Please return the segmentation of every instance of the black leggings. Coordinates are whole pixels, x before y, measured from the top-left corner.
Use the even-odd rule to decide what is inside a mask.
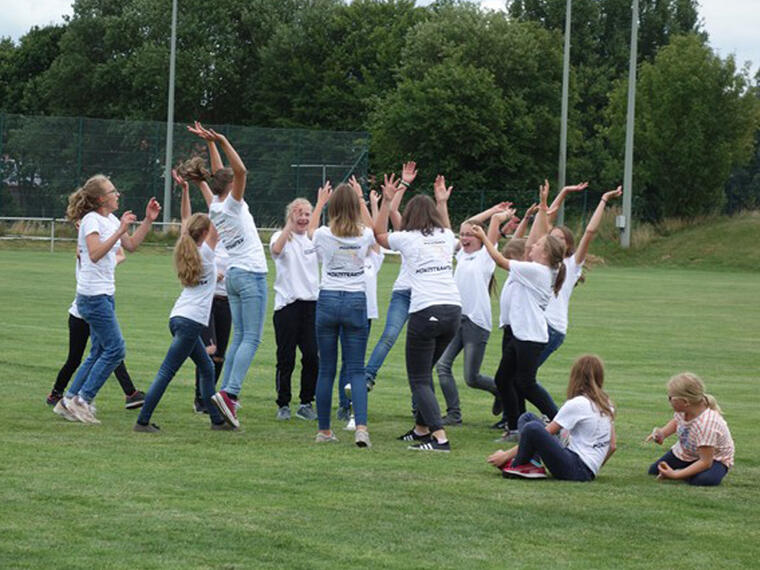
[[[62,395],[74,373],[80,365],[90,334],[90,327],[86,321],[69,314],[68,324],[69,332],[69,351],[66,361],[58,373],[52,392]],[[124,360],[115,368],[114,373],[125,395],[129,396],[137,391],[126,368]]]
[[[528,400],[543,414],[553,420],[558,410],[549,393],[535,380],[540,358],[546,343],[542,343],[518,340],[513,334],[510,326],[505,326],[502,344],[502,357],[495,378],[496,385],[501,396],[508,424],[509,430],[516,430],[518,426],[518,419],[525,410],[524,400]]]
[[[214,385],[216,385],[223,369],[224,359],[229,340],[231,328],[231,315],[228,298],[224,296],[214,296],[210,316],[209,325],[202,330],[201,337],[205,346],[216,345],[216,351],[210,355],[215,369]],[[199,384],[199,371],[196,366],[195,377],[195,400],[201,400]]]

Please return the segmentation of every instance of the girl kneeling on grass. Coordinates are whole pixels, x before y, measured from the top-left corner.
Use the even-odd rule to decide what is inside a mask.
[[[734,444],[729,429],[715,398],[705,392],[705,385],[697,375],[687,372],[672,376],[667,385],[669,402],[675,413],[673,419],[661,428],[654,428],[647,440],[662,444],[665,439],[674,433],[678,432],[678,440],[668,452],[650,466],[649,475],[657,475],[659,479],[685,479],[690,485],[705,486],[718,486],[734,462]]]
[[[519,445],[507,451],[498,450],[488,458],[488,462],[501,469],[505,477],[547,478],[546,469],[535,464],[540,459],[556,479],[575,481],[591,481],[616,449],[616,437],[614,427],[614,410],[610,397],[603,391],[604,369],[602,361],[596,355],[585,355],[578,358],[571,369],[567,392],[567,400],[547,426],[532,414],[526,413],[521,416],[519,422]],[[562,428],[569,431],[569,443],[565,448],[556,436]]]
[[[218,237],[209,217],[205,214],[190,215],[190,201],[187,183],[180,179],[182,186],[182,231],[174,250],[174,258],[178,276],[184,287],[170,314],[169,325],[173,340],[156,376],[147,393],[143,407],[133,429],[137,432],[153,433],[160,431],[157,425],[149,423],[151,416],[168,385],[186,359],[190,357],[199,369],[201,399],[209,413],[213,429],[234,429],[239,426],[235,417],[227,418],[220,413],[216,406],[211,405],[211,397],[214,392],[214,366],[200,335],[209,322],[217,275],[214,250]],[[230,424],[225,423],[225,417]]]

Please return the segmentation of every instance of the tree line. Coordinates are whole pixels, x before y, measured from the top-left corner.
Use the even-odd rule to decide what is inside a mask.
[[[442,0],[423,8],[408,0],[179,0],[175,115],[179,121],[197,118],[208,123],[346,131],[365,130],[371,134],[370,168],[376,172],[397,168],[401,161],[412,157],[421,165],[420,179],[428,184],[439,171],[448,175],[457,188],[501,190],[528,202],[539,182],[557,171],[565,0],[511,0],[505,13],[487,11],[468,1]],[[640,218],[686,217],[760,206],[760,76],[753,78],[732,59],[716,56],[699,22],[698,0],[640,0],[634,199],[634,210]],[[8,113],[162,121],[166,117],[171,2],[148,0],[74,0],[73,13],[63,24],[33,28],[17,42],[0,39],[0,109]],[[567,180],[592,180],[598,190],[614,187],[621,181],[631,15],[630,0],[573,0]]]

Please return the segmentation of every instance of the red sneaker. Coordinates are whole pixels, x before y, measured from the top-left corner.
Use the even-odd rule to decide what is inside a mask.
[[[236,401],[231,398],[226,392],[221,391],[214,394],[211,398],[212,402],[215,404],[228,423],[237,429],[240,425],[236,413]]]
[[[546,470],[543,466],[537,466],[530,462],[522,465],[513,465],[513,461],[509,460],[502,469],[502,473],[504,477],[518,477],[532,479],[548,478]]]

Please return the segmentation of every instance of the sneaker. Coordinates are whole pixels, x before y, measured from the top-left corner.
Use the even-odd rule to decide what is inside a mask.
[[[345,431],[356,431],[356,428],[355,417],[352,413],[349,420],[344,428]]]
[[[238,429],[225,421],[221,423],[217,424],[212,423],[210,427],[211,431],[238,431]]]
[[[144,433],[156,433],[160,432],[160,428],[155,424],[148,424],[146,425],[138,423],[135,423],[133,427],[133,432]]]
[[[296,413],[296,417],[305,420],[317,420],[317,414],[314,410],[311,403],[307,404],[301,404],[298,409]]]
[[[492,405],[492,415],[497,416],[501,415],[503,412],[503,407],[502,400],[498,394],[494,396],[494,401]]]
[[[145,399],[145,393],[141,391],[137,390],[130,395],[125,397],[125,409],[136,409],[142,407],[144,403]]]
[[[55,405],[53,409],[54,413],[69,421],[74,422],[80,421],[67,409],[63,398],[61,398]]]
[[[339,406],[336,415],[337,419],[343,421],[349,421],[351,414],[351,410],[350,406],[346,407]]]
[[[407,450],[422,451],[447,452],[451,451],[449,440],[441,444],[435,437],[430,437],[429,441],[425,442],[421,442],[413,445],[408,446]]]
[[[538,466],[530,462],[523,465],[513,465],[513,461],[511,459],[502,469],[502,475],[506,478],[513,477],[517,477],[531,479],[539,479],[548,477],[546,470],[543,466]]]
[[[62,399],[63,395],[59,393],[54,391],[50,391],[52,392],[47,396],[46,400],[46,404],[49,406],[56,406],[58,402]]]
[[[490,426],[492,428],[490,429],[506,430],[507,428],[507,420],[502,418],[502,419]]]
[[[279,407],[276,415],[276,419],[283,421],[291,419],[291,412],[289,406],[282,406]]]
[[[340,441],[337,438],[333,432],[328,435],[324,434],[321,432],[316,433],[315,442],[318,443],[331,443]]]
[[[219,391],[211,397],[212,402],[216,405],[221,413],[230,424],[236,428],[240,426],[236,411],[237,408],[236,403],[225,391]]]
[[[442,424],[445,426],[461,426],[463,422],[462,421],[461,416],[449,415],[448,414],[442,418]]]
[[[74,396],[76,397],[64,401],[64,403],[69,412],[78,420],[83,423],[90,424],[99,424],[101,423],[92,412],[89,404],[79,396]]]
[[[519,431],[515,430],[506,430],[502,436],[494,440],[495,443],[510,443],[519,442]]]
[[[374,387],[376,383],[374,379],[370,378],[367,378],[366,383],[368,392],[371,392]]]
[[[355,443],[358,447],[363,448],[370,448],[371,446],[370,438],[367,430],[357,430],[355,433]]]
[[[409,431],[402,435],[396,438],[401,441],[428,442],[432,437],[430,433],[422,435],[417,434],[414,429],[410,429]]]
[[[350,383],[348,383],[344,388],[344,392],[349,401],[350,399],[351,401],[352,391],[352,387]]]
[[[194,402],[193,409],[194,407],[194,412],[200,414],[208,414],[208,411],[203,401],[201,400],[195,399]]]

